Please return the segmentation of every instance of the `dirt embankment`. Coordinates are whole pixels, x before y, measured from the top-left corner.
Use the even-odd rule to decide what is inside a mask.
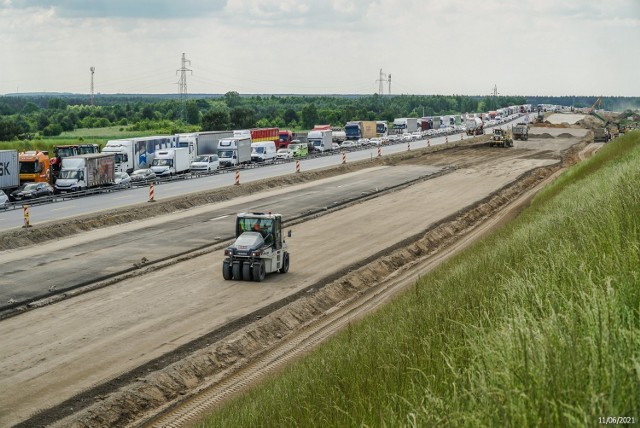
[[[576,163],[579,159],[579,153],[587,144],[583,141],[566,152],[558,164],[541,168],[528,172],[512,183],[472,206],[449,217],[432,226],[429,230],[369,258],[344,276],[337,278],[323,287],[314,286],[299,294],[299,298],[215,343],[209,344],[196,353],[177,360],[174,364],[145,376],[126,381],[119,379],[112,382],[120,382],[120,390],[105,396],[87,396],[89,401],[95,401],[93,405],[58,422],[53,426],[93,427],[112,426],[123,426],[150,415],[154,410],[169,406],[202,385],[211,377],[222,378],[240,370],[267,350],[272,348],[299,329],[319,318],[328,310],[338,304],[345,302],[371,290],[410,261],[433,254],[450,245],[470,230],[485,221],[520,195],[532,188],[563,167]],[[59,416],[69,415],[61,407]],[[34,420],[28,422],[44,422]]]

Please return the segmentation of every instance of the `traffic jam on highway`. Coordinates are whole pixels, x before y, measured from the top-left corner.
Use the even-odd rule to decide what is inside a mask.
[[[53,153],[37,150],[19,153],[15,150],[0,150],[0,209],[20,208],[25,204],[38,204],[99,193],[173,181],[177,179],[194,178],[241,169],[258,167],[396,144],[409,144],[414,141],[456,134],[483,135],[487,128],[508,122],[534,111],[532,104],[508,107],[485,113],[414,118],[397,118],[390,124],[386,121],[352,121],[339,128],[328,125],[318,125],[304,134],[276,128],[265,128],[229,131],[211,131],[110,140],[101,148],[96,144],[56,145]]]

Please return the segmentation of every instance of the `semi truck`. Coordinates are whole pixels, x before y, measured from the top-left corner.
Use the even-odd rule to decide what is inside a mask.
[[[124,139],[109,140],[102,150],[103,153],[111,153],[115,155],[116,171],[131,173],[136,169],[147,168],[150,166],[155,156],[156,151],[175,147],[177,138],[174,134],[170,136],[154,136]]]
[[[376,137],[376,121],[351,121],[346,124],[345,127],[346,140],[357,140],[363,138],[372,138]]]
[[[202,132],[176,134],[177,141],[176,143],[176,147],[183,148],[195,147],[194,161],[195,156],[202,155],[216,154],[217,152],[219,140],[223,138],[229,138],[233,137],[233,131],[204,131]]]
[[[28,182],[49,182],[51,173],[50,168],[50,159],[48,155],[48,151],[42,151],[37,150],[19,153],[19,160],[20,171],[19,175],[21,184]]]
[[[252,149],[250,136],[245,135],[241,136],[221,139],[218,144],[218,154],[220,165],[220,167],[233,167],[245,164],[249,164],[251,161],[251,155]]]
[[[94,153],[63,158],[61,169],[57,180],[54,186],[54,192],[58,194],[62,193],[79,191],[98,187],[114,185],[115,159],[115,154],[111,153]]]
[[[19,187],[20,182],[19,175],[19,169],[18,152],[15,150],[0,150],[0,191],[4,191],[7,195]]]
[[[396,118],[394,121],[393,127],[395,134],[412,133],[418,130],[418,118]]]
[[[469,135],[480,135],[484,134],[484,125],[482,119],[477,117],[469,117],[465,120],[466,134]]]
[[[191,162],[190,149],[186,147],[180,148],[173,148],[165,150],[161,150],[157,152],[151,164],[150,169],[159,177],[166,177],[189,172],[191,167]]]
[[[284,148],[288,148],[293,139],[293,132],[289,130],[280,130],[279,133],[279,141],[277,145],[277,149]]]
[[[333,137],[333,133],[331,129],[314,129],[308,133],[308,143],[312,150],[316,152],[328,152],[332,150]]]

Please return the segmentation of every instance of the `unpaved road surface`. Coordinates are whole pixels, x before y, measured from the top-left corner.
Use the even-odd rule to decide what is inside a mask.
[[[37,410],[50,408],[95,386],[118,381],[119,377],[194,340],[257,311],[344,272],[390,247],[423,232],[434,224],[487,197],[532,169],[557,163],[561,153],[586,134],[582,129],[545,129],[552,137],[518,142],[513,150],[482,146],[424,155],[416,152],[415,157],[369,173],[382,174],[389,168],[405,168],[409,165],[441,167],[454,165],[455,171],[290,227],[293,235],[288,241],[292,255],[291,271],[285,275],[272,275],[263,283],[224,281],[221,277],[221,252],[208,253],[51,305],[0,322],[0,425],[12,425],[29,419]],[[82,253],[74,257],[82,264]],[[17,249],[12,256],[20,259]],[[162,218],[155,218],[154,223],[162,222]],[[251,208],[251,197],[245,203]],[[60,244],[73,245],[71,241]]]

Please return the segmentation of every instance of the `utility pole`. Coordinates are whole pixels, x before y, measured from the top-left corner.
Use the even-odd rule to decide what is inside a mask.
[[[179,89],[179,97],[181,108],[181,116],[185,123],[187,122],[186,111],[187,87],[186,73],[189,72],[194,73],[191,69],[186,68],[187,64],[191,65],[191,61],[186,59],[185,54],[186,53],[182,53],[181,68],[175,72],[180,72]]]
[[[391,95],[391,74],[389,74],[388,77],[388,95]]]
[[[90,68],[91,75],[90,88],[90,105],[95,105],[94,94],[94,78],[95,68],[96,67],[92,66]]]

